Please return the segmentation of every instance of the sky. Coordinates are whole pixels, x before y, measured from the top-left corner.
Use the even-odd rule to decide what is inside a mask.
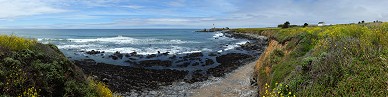
[[[191,28],[200,29],[213,27],[213,23],[217,27],[243,28],[252,27],[272,27],[288,21],[292,24],[297,24],[301,25],[305,23],[314,24],[322,21],[328,24],[352,23],[364,20],[369,21],[379,20],[384,21],[388,21],[388,0],[0,0],[0,29],[118,29],[171,28]]]

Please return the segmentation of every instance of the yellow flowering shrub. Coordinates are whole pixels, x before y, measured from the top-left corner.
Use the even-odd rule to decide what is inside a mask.
[[[19,97],[39,97],[37,89],[34,88],[34,87],[30,87],[32,88],[29,88],[23,92],[23,95],[19,95]]]
[[[35,45],[37,42],[36,40],[28,39],[23,38],[12,35],[8,36],[9,35],[0,35],[0,47],[8,49],[15,51],[15,50],[19,50],[28,49]]]
[[[112,92],[104,83],[95,81],[91,78],[90,77],[88,78],[89,82],[89,87],[95,90],[96,90],[97,94],[101,97],[113,97],[113,93]]]

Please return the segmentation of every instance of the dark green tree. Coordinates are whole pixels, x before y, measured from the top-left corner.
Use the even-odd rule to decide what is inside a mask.
[[[289,28],[290,26],[290,22],[288,21],[286,21],[283,25],[282,29],[283,28]]]
[[[303,27],[307,27],[309,25],[306,23],[304,23]]]

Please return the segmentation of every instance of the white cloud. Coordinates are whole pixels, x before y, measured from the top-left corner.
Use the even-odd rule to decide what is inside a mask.
[[[124,5],[126,6],[121,6],[121,7],[133,9],[140,9],[144,7],[145,6],[133,5]]]
[[[27,16],[44,14],[53,13],[57,13],[66,12],[67,10],[56,8],[38,0],[0,0],[0,18],[14,18],[23,16]]]
[[[172,1],[165,3],[168,5],[174,7],[184,7],[185,5],[185,0],[174,0],[176,1]]]
[[[120,2],[120,0],[80,0],[82,1],[77,0],[73,0],[73,3],[82,3],[87,6],[92,7],[108,7],[115,6],[115,4]]]
[[[192,21],[188,19],[178,18],[156,18],[154,19],[147,19],[147,21],[152,22],[187,22]]]

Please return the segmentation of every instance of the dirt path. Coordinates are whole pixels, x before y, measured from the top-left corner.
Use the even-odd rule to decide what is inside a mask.
[[[254,70],[254,65],[255,67],[256,62],[251,62],[253,63],[246,64],[246,65],[239,68],[228,75],[226,75],[224,79],[206,86],[202,87],[201,88],[192,90],[193,95],[191,96],[196,97],[255,97],[257,93],[257,89],[251,86],[250,80],[252,76],[251,76]]]

